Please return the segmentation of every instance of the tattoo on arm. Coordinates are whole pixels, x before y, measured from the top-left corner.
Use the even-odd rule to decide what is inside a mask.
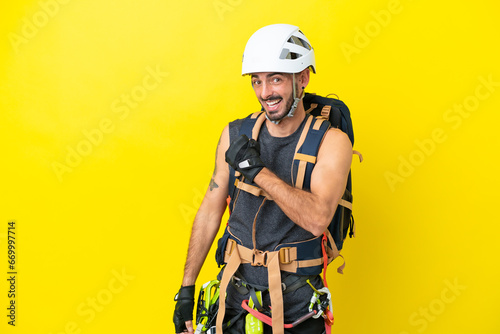
[[[216,188],[219,188],[218,184],[215,181],[215,176],[217,172],[217,162],[218,154],[221,138],[220,138],[218,143],[217,145],[215,162],[215,166],[211,181],[210,182],[209,188],[210,190],[211,191]]]
[[[209,186],[211,192],[212,190],[219,187],[217,183],[215,181],[213,177],[212,178],[210,182],[210,185]]]

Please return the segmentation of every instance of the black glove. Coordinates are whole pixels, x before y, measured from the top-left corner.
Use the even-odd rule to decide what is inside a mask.
[[[186,330],[185,322],[193,319],[194,300],[195,290],[195,285],[189,286],[181,286],[181,287],[174,300],[177,302],[175,307],[173,319],[174,324],[176,333],[180,333]]]
[[[243,175],[244,177],[252,182],[256,176],[265,166],[260,157],[260,144],[253,139],[249,140],[247,136],[243,134],[232,143],[225,154],[225,159],[228,164]]]

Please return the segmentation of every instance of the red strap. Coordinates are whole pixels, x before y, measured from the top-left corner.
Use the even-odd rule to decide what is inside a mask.
[[[326,274],[328,263],[328,258],[325,246],[327,242],[328,239],[327,238],[326,232],[323,233],[322,244],[322,252],[324,261],[323,262],[323,276],[324,286],[328,287],[327,279],[326,278]]]
[[[230,206],[231,198],[229,195],[226,200],[228,209],[229,211],[229,215],[231,215],[231,211]]]
[[[327,323],[326,319],[325,322],[325,333],[327,334],[331,334],[331,325]]]
[[[331,334],[331,328],[334,322],[333,312],[332,314],[331,310],[326,310],[324,314],[327,317],[324,317],[325,321],[325,328],[326,334]]]
[[[327,284],[326,274],[328,263],[328,258],[326,250],[326,246],[328,238],[327,237],[326,233],[327,232],[323,233],[322,244],[322,251],[324,260],[323,267],[323,276],[324,286],[328,288],[328,282]],[[325,321],[325,326],[326,334],[331,334],[331,326],[333,325],[334,321],[332,310],[327,309],[324,314],[327,317],[324,317]]]
[[[261,321],[266,324],[270,326],[272,326],[272,318],[262,313],[257,310],[252,308],[248,305],[249,301],[250,300],[243,300],[241,305],[243,309],[244,309]],[[300,318],[293,323],[289,324],[284,324],[284,328],[289,329],[294,327],[299,324],[315,315],[317,312],[315,311],[311,312]]]
[[[243,300],[241,305],[242,307],[243,308],[251,314],[264,323],[270,326],[272,326],[272,318],[252,308],[248,305],[249,300]]]

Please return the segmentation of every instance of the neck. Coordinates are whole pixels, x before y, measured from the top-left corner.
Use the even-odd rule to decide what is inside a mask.
[[[266,119],[266,125],[269,132],[273,137],[285,137],[290,135],[294,133],[298,128],[305,117],[305,111],[302,100],[298,105],[293,117],[287,117],[283,118],[279,124],[275,124],[270,121]]]

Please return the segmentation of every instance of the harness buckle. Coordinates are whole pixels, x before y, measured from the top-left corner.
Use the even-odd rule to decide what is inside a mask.
[[[331,106],[330,105],[326,105],[322,108],[321,113],[321,117],[325,119],[326,120],[328,120],[330,115],[331,110]]]
[[[228,256],[230,256],[234,250],[237,245],[236,241],[235,241],[232,239],[228,239],[226,248],[226,252]]]
[[[290,254],[290,247],[286,247],[279,249],[279,257],[280,263],[285,264],[289,264],[293,262],[291,259]]]
[[[267,267],[268,263],[267,264],[268,257],[268,253],[270,252],[266,251],[265,252],[255,249],[254,248],[252,256],[252,260],[251,265],[254,266],[262,266]]]

